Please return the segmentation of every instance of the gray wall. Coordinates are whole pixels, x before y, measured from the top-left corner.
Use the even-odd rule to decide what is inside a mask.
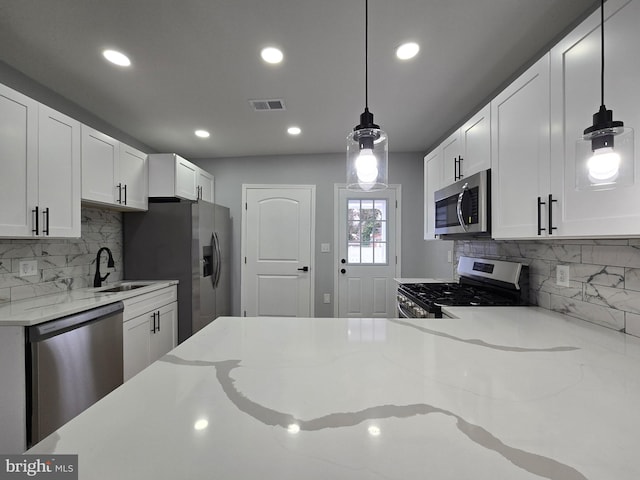
[[[333,290],[334,272],[334,208],[333,199],[335,183],[344,183],[346,179],[346,153],[296,156],[226,158],[191,160],[215,176],[215,201],[231,209],[233,228],[232,277],[233,315],[240,315],[240,285],[241,205],[243,184],[305,184],[316,185],[316,228],[315,315],[319,317],[333,317],[333,304],[322,303],[324,293],[331,293],[332,302],[336,296]],[[401,270],[404,277],[423,277],[432,272],[450,271],[450,264],[446,264],[446,251],[444,255],[436,248],[451,242],[424,242],[423,237],[423,153],[418,153],[389,154],[390,183],[402,185],[402,259]],[[320,253],[320,243],[331,243],[332,253]],[[427,259],[427,249],[433,250],[437,256],[428,255],[433,261]]]
[[[0,83],[1,83],[33,99],[73,118],[82,123],[98,130],[118,140],[147,153],[156,153],[153,149],[134,138],[62,96],[36,82],[5,63],[0,61]]]

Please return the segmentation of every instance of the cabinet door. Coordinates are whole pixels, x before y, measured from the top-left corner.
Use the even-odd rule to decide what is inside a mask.
[[[176,155],[176,163],[175,167],[176,169],[175,192],[176,196],[182,198],[190,200],[197,200],[197,172],[200,169],[190,162]]]
[[[123,323],[123,370],[124,381],[128,380],[148,366],[150,350],[149,341],[151,321],[151,313],[141,315]]]
[[[199,190],[199,197],[203,200],[214,204],[214,176],[202,169],[198,169],[197,183]]]
[[[82,124],[82,145],[81,149],[82,165],[82,199],[88,201],[111,205],[116,204],[116,186],[119,176],[119,141]]]
[[[635,129],[635,185],[600,191],[578,191],[575,187],[575,144],[585,128],[591,125],[593,114],[598,110],[600,103],[600,11],[596,12],[555,46],[551,51],[551,89],[553,134],[552,141],[553,172],[552,179],[554,190],[561,192],[557,212],[559,233],[566,236],[591,236],[608,235],[635,236],[640,234],[640,166],[638,150],[638,130],[640,126],[640,91],[638,84],[640,64],[632,59],[640,46],[640,1],[610,0],[605,3],[605,105],[614,112],[614,118]]]
[[[164,355],[176,346],[177,311],[177,303],[175,302],[164,306],[159,309],[159,319],[156,319],[156,327],[155,332],[151,328],[150,345],[150,350],[149,363],[152,363]]]
[[[120,205],[128,207],[133,210],[147,210],[148,206],[148,166],[146,154],[134,148],[120,142],[119,150],[120,158],[120,179],[118,183],[121,184],[121,194],[119,195]]]
[[[440,148],[436,149],[424,157],[424,236],[425,240],[432,240],[436,239],[434,231],[435,227],[435,209],[434,194],[442,185],[442,152]]]
[[[460,130],[460,140],[462,143],[462,159],[459,168],[459,174],[464,178],[491,167],[491,132],[490,115],[491,111],[490,104],[488,104],[464,124]]]
[[[1,84],[0,86],[0,236],[32,236],[33,215],[32,211],[37,203],[37,129],[38,103],[31,99]]]
[[[448,137],[440,146],[442,153],[442,187],[455,183],[458,179],[458,157],[460,157],[462,153],[460,137],[460,130],[458,129],[455,133]]]
[[[40,222],[42,234],[55,237],[80,237],[81,212],[80,214],[81,194],[80,123],[44,105],[39,105],[38,154],[38,203],[41,217]]]
[[[547,196],[549,192],[550,148],[549,87],[549,55],[547,54],[502,92],[491,102],[492,170],[492,234],[494,238],[510,238],[537,237],[538,209],[537,196]]]

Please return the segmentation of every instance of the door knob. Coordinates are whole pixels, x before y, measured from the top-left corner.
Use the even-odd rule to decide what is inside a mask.
[[[345,274],[346,272],[346,268],[345,270],[344,268],[340,270],[341,275],[342,274]]]
[[[308,266],[304,266],[301,268],[296,269],[299,271],[307,272],[309,271],[309,267]]]

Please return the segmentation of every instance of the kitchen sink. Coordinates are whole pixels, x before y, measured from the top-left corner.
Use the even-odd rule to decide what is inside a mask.
[[[107,293],[120,292],[127,291],[148,286],[148,284],[122,283],[111,287],[98,289],[97,292],[102,293]]]

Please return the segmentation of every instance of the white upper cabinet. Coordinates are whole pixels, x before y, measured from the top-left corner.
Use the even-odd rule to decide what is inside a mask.
[[[480,171],[491,167],[491,112],[490,103],[473,116],[451,135],[440,145],[442,152],[442,173],[443,177],[442,186],[446,186]]]
[[[123,190],[121,197],[121,201],[125,206],[133,209],[148,210],[148,173],[147,154],[136,149],[126,144],[120,143],[119,149],[120,163],[120,189]]]
[[[147,210],[148,180],[147,155],[105,134],[82,124],[82,201],[110,206],[123,210]]]
[[[81,237],[81,126],[79,122],[44,105],[39,105],[38,152],[38,204],[43,216],[42,234],[54,237]]]
[[[7,87],[0,85],[0,155],[2,159],[0,181],[0,237],[80,237],[80,123]]]
[[[439,147],[424,157],[424,240],[432,240],[436,239],[435,232],[435,209],[434,194],[442,185],[442,149]]]
[[[492,144],[491,176],[492,180],[492,237],[497,238],[532,238],[553,233],[548,231],[548,203],[550,191],[550,125],[549,102],[549,54],[547,54],[525,72],[491,102]]]
[[[610,0],[605,3],[605,103],[607,108],[613,110],[614,119],[624,121],[625,125],[634,129],[635,137],[635,185],[609,190],[595,191],[575,190],[575,142],[592,122],[592,115],[599,110],[600,102],[600,10],[594,13],[554,47],[551,51],[551,107],[552,133],[551,150],[553,162],[552,181],[553,190],[561,194],[557,202],[558,231],[561,235],[573,237],[596,236],[640,236],[640,164],[638,160],[640,125],[640,90],[637,85],[640,74],[640,64],[635,58],[640,47],[640,1]]]
[[[32,229],[35,229],[34,217],[31,212],[37,204],[37,150],[38,106],[37,102],[7,87],[0,85],[0,166],[2,174],[0,176],[0,235],[21,237],[32,236]]]
[[[199,168],[198,170],[197,181],[199,197],[202,200],[212,203],[214,203],[214,178],[211,174],[204,170]]]
[[[204,170],[176,154],[150,154],[149,159],[149,197],[155,197],[180,198],[188,200],[197,200],[201,199],[213,203],[214,201],[214,177]]]

